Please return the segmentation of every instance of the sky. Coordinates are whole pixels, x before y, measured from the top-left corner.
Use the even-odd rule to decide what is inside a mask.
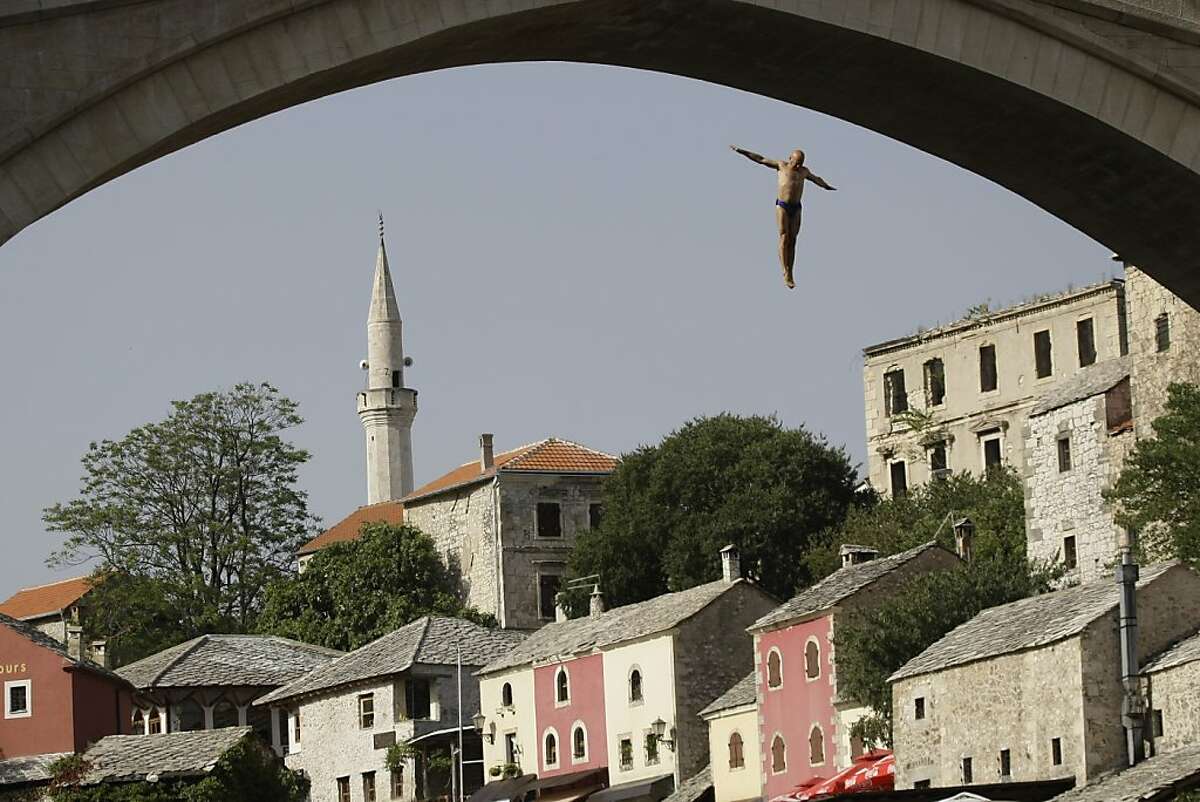
[[[388,251],[413,366],[405,378],[420,394],[413,435],[417,485],[477,456],[478,433],[495,432],[497,451],[554,435],[618,454],[656,441],[691,418],[718,413],[765,414],[824,435],[859,464],[865,459],[861,348],[958,317],[976,303],[1004,304],[1114,275],[1108,249],[998,185],[881,135],[799,107],[695,80],[614,67],[533,63],[463,68],[395,79],[285,110],[198,143],[95,190],[28,228],[0,248],[0,510],[4,555],[0,563],[0,599],[25,586],[81,574],[87,569],[45,565],[59,539],[43,530],[41,510],[77,494],[87,444],[166,416],[171,401],[245,380],[270,382],[299,404],[305,423],[288,435],[313,453],[300,478],[314,512],[329,526],[365,502],[364,443],[355,409],[380,209],[386,218]],[[794,292],[784,288],[776,255],[773,174],[729,152],[732,143],[775,156],[803,146],[810,166],[840,191],[807,190]]]

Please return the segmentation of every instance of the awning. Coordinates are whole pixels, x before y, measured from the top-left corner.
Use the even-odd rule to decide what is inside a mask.
[[[433,731],[424,734],[407,740],[406,743],[410,745],[415,745],[429,741],[433,741],[452,736],[456,740],[460,729],[464,735],[478,736],[473,725],[463,725],[461,728],[457,727],[446,728]]]
[[[597,792],[589,798],[589,802],[619,802],[623,800],[647,797],[654,800],[661,800],[670,794],[674,788],[674,780],[673,775],[664,775],[659,777],[612,786],[608,788]]]
[[[469,802],[519,802],[532,790],[537,779],[536,775],[526,774],[518,777],[505,779],[487,783],[469,797]]]

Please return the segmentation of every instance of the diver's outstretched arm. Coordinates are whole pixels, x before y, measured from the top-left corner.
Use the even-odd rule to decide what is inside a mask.
[[[731,145],[731,149],[737,153],[755,162],[777,170],[780,166],[779,162],[756,153]]]

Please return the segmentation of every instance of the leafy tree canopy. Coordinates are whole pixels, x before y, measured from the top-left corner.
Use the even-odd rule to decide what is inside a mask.
[[[844,452],[802,428],[786,429],[773,417],[721,415],[693,420],[655,444],[625,455],[604,486],[604,516],[600,527],[580,535],[570,561],[573,576],[599,574],[609,604],[627,604],[716,579],[721,576],[719,549],[731,543],[740,548],[742,571],[753,576],[767,591],[784,598],[812,579],[804,556],[820,531],[841,522],[854,498],[855,471]],[[569,600],[576,609],[587,601],[578,597]]]
[[[1192,384],[1170,384],[1163,414],[1151,423],[1155,437],[1139,440],[1126,460],[1119,479],[1105,497],[1116,504],[1116,519],[1119,524],[1140,534],[1140,546],[1154,557],[1177,557],[1200,565],[1200,388]]]
[[[267,589],[265,606],[258,620],[258,631],[343,650],[355,649],[422,616],[431,614],[466,618],[485,625],[495,625],[494,618],[464,606],[458,596],[456,576],[441,561],[432,539],[412,526],[372,523],[364,525],[360,539],[332,544],[313,555],[302,574],[280,577]]]
[[[246,631],[263,601],[263,588],[272,579],[288,571],[298,546],[310,537],[315,522],[308,513],[306,494],[297,488],[297,471],[310,455],[282,439],[282,433],[302,423],[295,404],[270,386],[242,383],[227,391],[203,393],[187,401],[177,401],[167,419],[139,427],[120,439],[93,443],[82,459],[84,474],[79,498],[47,508],[43,516],[49,530],[67,535],[63,547],[49,558],[53,566],[98,560],[100,572],[125,578],[113,591],[113,598],[136,598],[133,589],[148,594],[142,632],[129,631],[140,624],[135,617],[125,629],[129,640],[155,641],[158,626],[178,640],[211,631]]]

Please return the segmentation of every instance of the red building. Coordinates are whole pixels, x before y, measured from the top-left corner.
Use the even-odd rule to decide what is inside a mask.
[[[534,694],[538,733],[546,733],[538,741],[540,777],[548,777],[608,767],[603,662],[603,655],[594,654],[534,668]],[[556,755],[547,755],[546,749],[557,751]]]
[[[842,546],[843,567],[758,620],[749,629],[754,636],[757,700],[759,712],[762,762],[761,773],[763,798],[769,800],[791,793],[797,786],[817,778],[826,779],[849,766],[863,749],[849,740],[848,729],[865,711],[855,701],[838,698],[833,644],[839,615],[851,609],[877,604],[911,577],[928,571],[953,567],[959,558],[931,542],[888,557],[876,559],[877,551],[861,546]]]
[[[130,728],[132,687],[127,681],[97,664],[72,656],[67,647],[25,622],[0,613],[0,679],[3,683],[3,722],[0,726],[0,753],[7,759],[41,754],[83,751],[90,744],[107,735],[127,733]]]

